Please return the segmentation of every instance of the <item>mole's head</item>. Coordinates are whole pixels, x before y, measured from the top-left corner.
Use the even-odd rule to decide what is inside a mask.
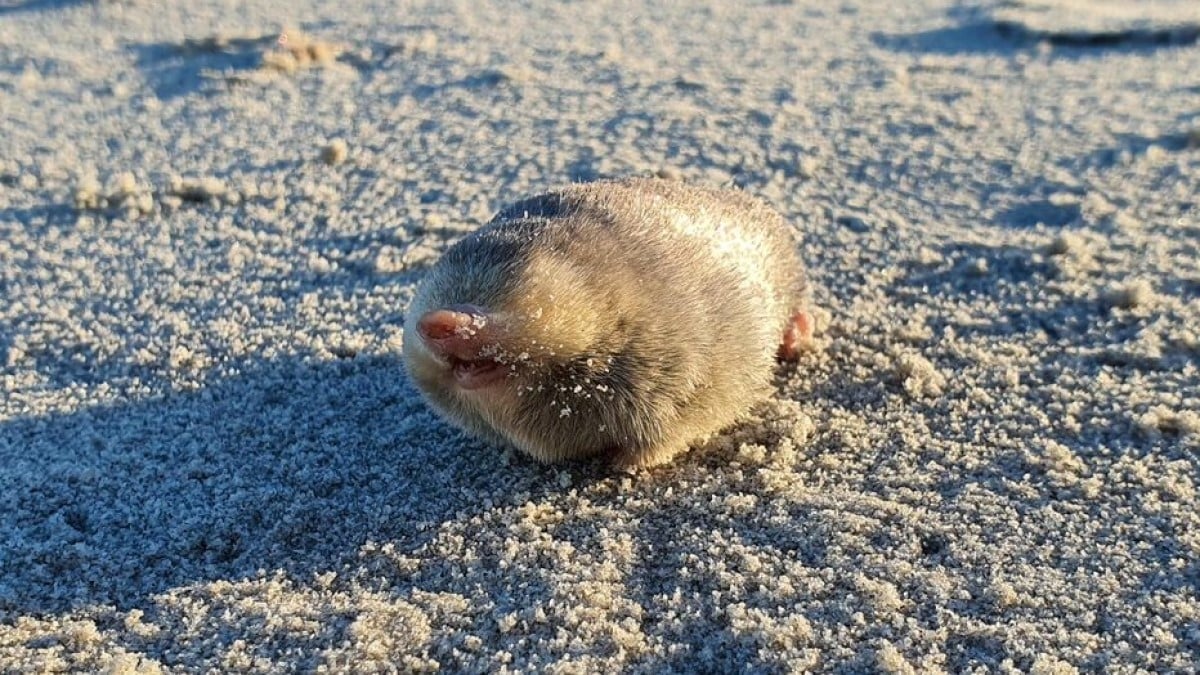
[[[525,393],[542,390],[573,359],[593,348],[607,324],[587,281],[589,275],[569,261],[527,235],[488,228],[458,243],[429,271],[408,309],[403,339],[404,358],[411,377],[434,407],[460,426],[487,437],[525,445],[519,398]]]

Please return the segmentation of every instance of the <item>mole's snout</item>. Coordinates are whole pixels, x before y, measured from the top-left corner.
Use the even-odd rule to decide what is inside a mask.
[[[474,305],[452,305],[427,312],[418,319],[417,330],[428,349],[449,366],[459,386],[465,389],[477,389],[502,379],[505,374],[493,357],[498,347],[495,321],[487,311]]]
[[[460,304],[426,312],[418,321],[418,332],[425,341],[439,341],[454,337],[469,337],[478,333],[487,323],[487,313],[480,308],[473,305]]]

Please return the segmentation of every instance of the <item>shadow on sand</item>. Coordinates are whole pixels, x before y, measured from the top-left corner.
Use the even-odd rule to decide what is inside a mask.
[[[995,18],[987,8],[960,6],[948,12],[952,25],[929,30],[897,34],[874,33],[871,38],[875,45],[889,50],[942,55],[985,55],[1012,54],[1040,43],[1046,43],[1062,49],[1054,51],[1056,57],[1085,58],[1109,53],[1113,50],[1130,51],[1147,51],[1195,44],[1200,37],[1200,26],[1192,25],[1167,26],[1108,31],[1086,31],[1065,27],[1061,30],[1041,30],[1016,22]]]
[[[68,413],[14,419],[0,424],[0,534],[6,542],[0,562],[0,613],[43,614],[89,604],[139,605],[154,594],[184,584],[252,576],[257,569],[280,570],[306,578],[352,557],[366,538],[412,544],[419,521],[439,522],[467,505],[474,488],[501,468],[497,449],[474,444],[437,420],[407,382],[399,361],[362,357],[319,363],[285,360],[245,364],[240,375],[200,388],[139,402],[104,405]],[[430,494],[429,485],[455,487]]]
[[[0,0],[0,17],[11,14],[23,12],[29,12],[53,10],[67,7],[75,5],[82,4],[84,0]]]

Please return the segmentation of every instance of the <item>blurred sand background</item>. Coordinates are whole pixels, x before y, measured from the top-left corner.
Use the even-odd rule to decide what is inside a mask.
[[[851,2],[277,2],[0,0],[0,672],[191,672],[494,671],[607,672],[1195,672],[1200,660],[1200,2],[1180,1]],[[424,267],[508,200],[568,181],[648,173],[746,189],[771,201],[802,231],[819,301],[831,317],[819,352],[777,372],[778,395],[744,423],[661,471],[630,478],[591,463],[549,468],[460,436],[423,406],[397,360],[405,308]]]

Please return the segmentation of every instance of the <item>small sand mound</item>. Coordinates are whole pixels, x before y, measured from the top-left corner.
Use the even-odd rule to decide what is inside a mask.
[[[334,62],[342,50],[338,45],[315,39],[296,29],[288,29],[283,31],[277,42],[277,48],[265,52],[262,56],[262,68],[287,73],[291,73],[307,68],[326,66]]]

